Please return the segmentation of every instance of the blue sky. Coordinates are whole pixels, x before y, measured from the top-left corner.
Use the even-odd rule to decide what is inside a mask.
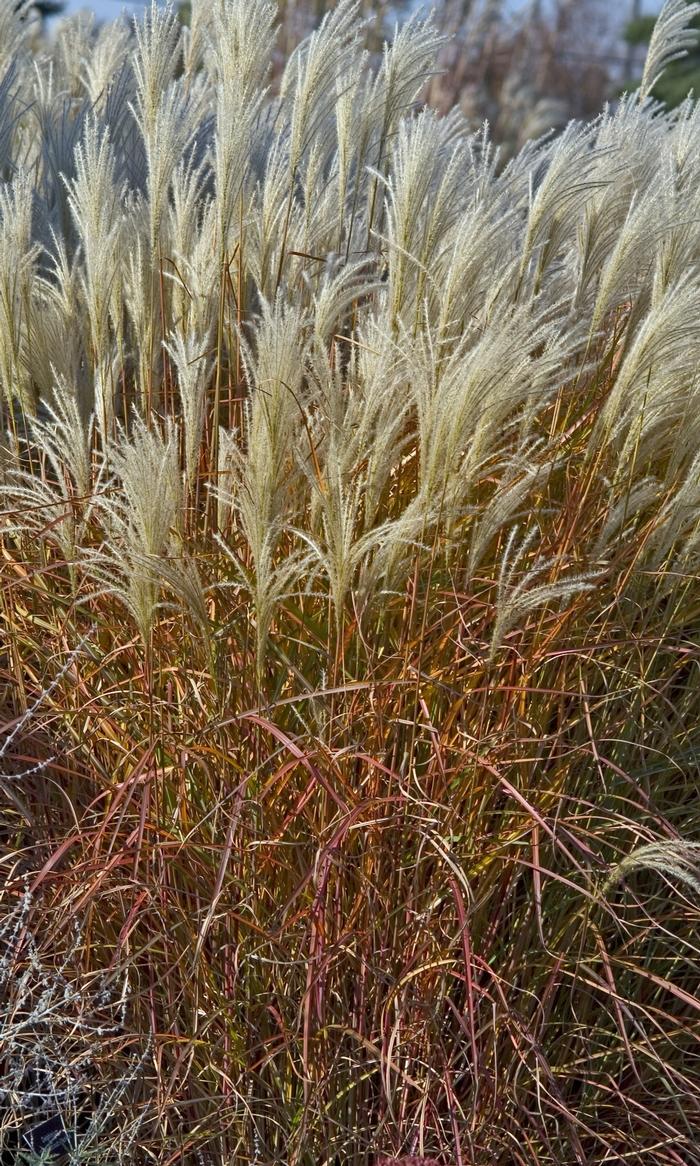
[[[120,11],[124,8],[130,11],[137,11],[144,6],[142,3],[129,3],[124,0],[95,0],[91,3],[86,3],[85,0],[70,0],[66,7],[66,11],[70,11],[77,10],[81,8],[92,8],[100,19],[113,19],[119,15]]]
[[[82,8],[88,8],[94,10],[99,19],[115,19],[123,8],[131,12],[137,12],[144,6],[143,2],[128,2],[128,0],[90,0],[69,0],[64,11],[69,12],[76,11]]]
[[[83,8],[92,8],[100,19],[112,19],[119,15],[120,11],[124,8],[131,12],[138,12],[149,0],[68,0],[66,7],[66,12],[73,11]],[[660,6],[659,0],[644,0],[643,7],[646,12],[655,12]],[[513,8],[522,6],[527,0],[510,0]],[[627,7],[630,0],[617,0],[622,7]]]

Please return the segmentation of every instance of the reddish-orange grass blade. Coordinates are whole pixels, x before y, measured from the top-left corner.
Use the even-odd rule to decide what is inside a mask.
[[[382,1156],[376,1160],[375,1166],[440,1166],[436,1159],[417,1156],[390,1157]]]

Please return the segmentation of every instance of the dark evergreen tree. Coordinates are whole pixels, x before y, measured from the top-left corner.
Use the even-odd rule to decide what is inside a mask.
[[[38,12],[42,19],[51,16],[60,14],[65,9],[65,4],[64,0],[34,0],[31,7]],[[19,4],[15,3],[15,7],[18,8]]]

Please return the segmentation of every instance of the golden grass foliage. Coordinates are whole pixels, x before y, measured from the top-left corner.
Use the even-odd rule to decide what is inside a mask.
[[[366,49],[358,4],[342,0],[289,56],[277,91],[269,90],[276,8],[269,0],[198,0],[188,29],[155,4],[133,30],[74,17],[38,47],[24,14],[4,5],[0,19],[0,533],[2,538],[0,818],[0,1144],[8,1162],[31,1156],[27,1128],[57,1120],[71,1162],[352,1164],[416,1154],[459,1166],[696,1166],[700,1161],[698,1026],[700,483],[700,112],[692,100],[669,114],[640,92],[501,163],[486,130],[474,136],[458,111],[441,117],[416,103],[442,42],[429,19],[410,19],[379,56]],[[686,47],[689,6],[669,0],[644,78]]]

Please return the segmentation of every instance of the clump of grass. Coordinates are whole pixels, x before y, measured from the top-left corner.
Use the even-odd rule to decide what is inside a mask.
[[[16,17],[8,179],[0,195],[0,385],[2,408],[2,895],[7,937],[0,1060],[15,1057],[16,1032],[64,1084],[86,1049],[101,1087],[100,1122],[87,1134],[66,1089],[51,1102],[74,1129],[73,1160],[306,1164],[420,1157],[462,1164],[699,1163],[697,925],[698,587],[700,513],[697,397],[699,114],[692,100],[670,114],[639,92],[558,138],[531,142],[508,163],[455,112],[441,118],[415,104],[441,42],[430,20],[410,20],[378,61],[365,52],[358,4],[343,0],[289,58],[277,94],[267,90],[274,53],[270,4],[195,3],[189,32],[153,5],[135,31],[71,23],[35,57]],[[120,1032],[91,1038],[85,1025],[104,978],[117,993]],[[671,3],[651,71],[687,44]],[[66,994],[48,1036],[37,1000],[52,1001],[59,982]],[[50,82],[57,106],[50,120],[35,115]],[[4,1099],[15,1138],[24,1111]]]

